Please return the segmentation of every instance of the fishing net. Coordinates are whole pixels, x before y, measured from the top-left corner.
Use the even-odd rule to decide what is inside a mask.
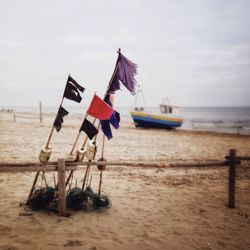
[[[96,193],[93,191],[91,187],[87,187],[85,191],[83,191],[79,188],[74,188],[72,189],[68,192],[66,200],[67,208],[74,210],[83,210],[81,209],[89,210],[105,208],[110,208],[111,204],[111,201],[106,194],[102,194]]]
[[[87,187],[85,191],[83,193],[87,195],[94,209],[105,208],[110,208],[112,203],[108,196],[106,194],[102,194],[96,193],[93,191],[91,187]]]
[[[36,190],[35,191],[27,202],[27,203],[32,209],[36,210],[45,209],[49,204],[51,202],[55,199],[54,198],[55,189],[51,187],[44,187]]]
[[[83,209],[84,203],[87,202],[88,197],[87,199],[86,193],[85,195],[80,188],[74,188],[70,190],[69,191],[66,198],[66,202],[67,208],[69,208],[73,210],[79,210]]]

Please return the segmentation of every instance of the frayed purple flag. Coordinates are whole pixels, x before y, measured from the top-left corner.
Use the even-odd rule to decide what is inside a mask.
[[[118,63],[116,73],[111,83],[109,88],[108,93],[112,93],[115,91],[120,89],[120,80],[123,84],[132,94],[133,96],[135,93],[135,88],[136,82],[135,78],[134,78],[137,72],[137,65],[128,59],[123,55],[120,52],[119,54]]]

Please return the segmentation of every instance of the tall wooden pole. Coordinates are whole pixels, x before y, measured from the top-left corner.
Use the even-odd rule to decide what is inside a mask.
[[[81,130],[79,130],[79,132],[76,138],[71,150],[69,154],[70,155],[72,155],[75,148],[78,140],[80,136],[81,132]],[[86,112],[84,119],[85,120],[87,118],[88,114]],[[87,137],[86,138],[87,140]]]
[[[82,188],[82,192],[84,190],[87,179],[87,177],[89,170],[90,166],[89,164],[86,168],[86,169],[83,181]],[[90,162],[91,162],[91,160],[87,161]]]
[[[88,165],[86,169],[84,177],[82,186],[82,190],[84,190],[85,186],[85,185],[88,181],[88,178],[91,165]],[[97,130],[99,131],[100,127],[100,122],[99,122]],[[97,134],[94,138],[94,142],[96,142],[97,136]],[[91,162],[91,160],[87,161],[90,162]]]
[[[81,133],[81,131],[79,131],[76,138],[71,150],[69,154],[69,155],[73,155],[73,152],[76,146],[76,145]]]
[[[234,149],[230,149],[229,152],[229,183],[228,190],[229,194],[228,199],[228,207],[231,208],[235,208],[235,176],[236,158],[236,150]]]
[[[100,196],[101,193],[101,188],[102,182],[103,170],[100,170],[100,174],[99,185],[99,191],[98,192]],[[105,140],[105,136],[103,133],[102,151],[101,156],[101,160],[104,160],[103,155],[104,157],[104,148]]]
[[[103,172],[104,171],[100,171],[100,175],[99,188],[98,193],[100,197],[101,191],[102,177]]]
[[[39,176],[40,172],[38,171],[35,176],[35,178],[33,182],[32,188],[31,188],[26,204],[28,202],[31,197],[33,193],[33,191],[37,182],[37,180]]]
[[[51,139],[55,128],[54,129],[54,125],[52,125],[52,126],[47,142],[45,148],[48,149],[49,145]],[[63,95],[59,108],[62,104],[64,99],[64,96]]]
[[[108,91],[111,85],[116,73],[118,68],[118,64],[120,55],[120,50],[121,52],[120,47],[117,52],[118,52],[118,55],[114,71],[108,85],[107,90],[104,96],[104,100],[108,94]],[[84,179],[83,178],[82,190],[84,190],[85,186],[85,185],[87,182],[88,177],[90,169],[90,165],[88,165],[86,169]],[[85,145],[86,143],[87,137],[86,140],[85,139],[82,149]],[[99,121],[98,130],[99,131],[100,126],[100,122]],[[96,134],[94,141],[96,141],[97,136]],[[104,139],[103,141],[103,147],[104,149]],[[102,150],[102,155],[103,153],[103,149]],[[91,162],[91,160],[88,161]]]
[[[42,103],[40,100],[39,105],[39,112],[40,122],[42,125]]]

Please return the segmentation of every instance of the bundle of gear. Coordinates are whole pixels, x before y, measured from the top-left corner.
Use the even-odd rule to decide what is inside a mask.
[[[75,187],[71,189],[71,184],[67,192],[66,203],[68,209],[78,210],[89,209],[87,208],[98,209],[108,208],[112,205],[109,197],[101,191],[102,180],[103,172],[106,168],[104,157],[103,159],[105,136],[109,139],[113,138],[111,127],[118,129],[120,121],[120,114],[114,109],[113,105],[115,92],[120,89],[122,83],[126,87],[131,94],[135,94],[135,88],[136,84],[135,75],[137,72],[137,65],[131,61],[122,54],[120,49],[118,49],[118,55],[114,71],[110,80],[103,99],[96,95],[95,93],[85,115],[81,126],[79,130],[70,152],[66,158],[66,162],[80,162],[87,157],[88,163],[83,180],[82,188]],[[64,119],[69,113],[63,106],[63,102],[65,98],[74,102],[80,103],[82,99],[81,94],[84,92],[85,88],[69,75],[67,79],[66,84],[58,110],[45,147],[41,149],[39,156],[39,160],[42,165],[46,165],[48,163],[52,153],[52,148],[49,147],[50,142],[54,131],[60,132]],[[36,188],[37,182],[40,172],[37,172],[28,198],[26,204],[33,209],[42,209],[53,208],[57,211],[58,203],[58,185],[54,182],[54,187],[48,186],[46,180],[44,171],[41,179],[45,181],[45,187],[43,186]],[[101,128],[103,135],[101,157],[98,161],[103,162],[96,166],[100,172],[99,187],[98,192],[94,192],[88,182],[91,162],[95,159],[97,148],[97,134]],[[86,133],[86,137],[81,148],[76,151],[76,158],[73,154],[79,138],[82,131]],[[67,187],[73,176],[73,169],[69,175],[65,183]],[[93,122],[87,119],[89,115],[93,118]],[[95,128],[95,122],[99,119],[99,124]]]

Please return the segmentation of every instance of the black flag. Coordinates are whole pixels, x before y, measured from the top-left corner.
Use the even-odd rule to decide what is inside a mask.
[[[61,129],[61,128],[63,121],[63,117],[67,115],[68,115],[68,111],[61,106],[60,106],[56,117],[54,123],[55,124],[53,124],[57,131],[58,133]]]
[[[80,131],[84,131],[86,133],[90,140],[92,140],[94,136],[98,133],[98,131],[94,125],[85,118],[81,126]]]
[[[64,93],[64,97],[71,100],[75,101],[79,103],[81,102],[82,98],[79,92],[79,91],[83,93],[85,89],[80,85],[69,75],[67,81]]]

